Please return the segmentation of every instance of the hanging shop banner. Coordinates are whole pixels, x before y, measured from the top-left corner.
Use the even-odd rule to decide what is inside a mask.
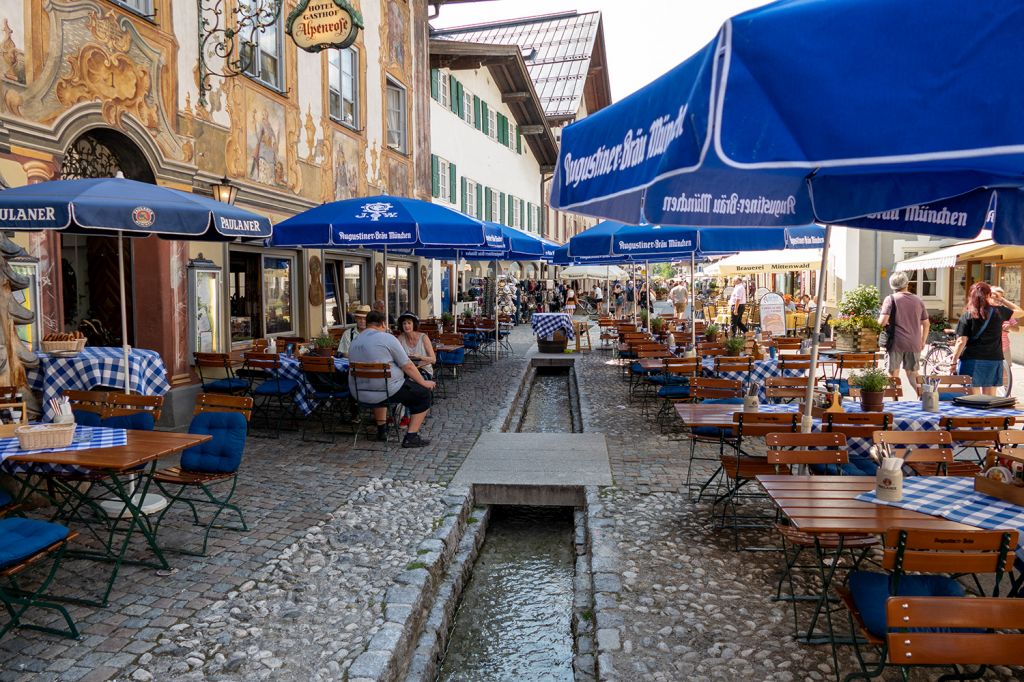
[[[341,49],[348,47],[355,42],[359,29],[364,28],[361,14],[345,0],[301,0],[294,10],[289,14],[286,24],[286,30],[298,47],[306,51],[315,53],[328,48]]]
[[[767,293],[759,299],[760,324],[762,332],[769,332],[777,336],[784,336],[786,332],[785,303],[782,296],[776,293]]]

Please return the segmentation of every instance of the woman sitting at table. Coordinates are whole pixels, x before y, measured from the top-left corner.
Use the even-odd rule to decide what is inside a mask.
[[[428,335],[419,331],[419,321],[417,316],[410,312],[405,312],[398,319],[399,334],[397,339],[426,380],[432,380],[433,372],[433,364],[436,360],[436,356]]]
[[[983,393],[987,395],[996,395],[999,388],[1003,386],[1002,324],[1010,320],[1024,317],[1024,310],[994,292],[987,282],[978,282],[971,286],[968,296],[966,310],[960,318],[956,328],[956,339],[952,360],[955,367],[959,360],[958,374],[972,376],[971,393]]]

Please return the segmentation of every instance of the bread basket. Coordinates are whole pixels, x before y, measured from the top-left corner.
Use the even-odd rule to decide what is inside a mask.
[[[43,351],[49,353],[75,351],[80,352],[84,349],[87,340],[83,338],[64,341],[42,341],[41,344]]]
[[[62,448],[70,446],[74,436],[76,426],[73,422],[66,424],[36,424],[19,426],[14,431],[19,441],[19,445],[22,450],[36,450]]]

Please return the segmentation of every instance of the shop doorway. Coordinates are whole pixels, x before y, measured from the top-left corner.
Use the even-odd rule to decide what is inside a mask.
[[[388,306],[392,319],[397,319],[397,316],[407,311],[411,311],[413,274],[413,265],[408,263],[400,263],[387,266],[387,282]]]
[[[327,323],[330,327],[354,323],[351,312],[354,307],[361,305],[370,305],[373,301],[368,301],[364,283],[366,274],[367,263],[365,259],[357,258],[352,260],[339,258],[326,258],[324,270],[325,284],[325,303]]]
[[[121,298],[119,282],[118,243],[117,237],[71,235],[61,234],[61,267],[64,329],[84,331],[91,346],[119,346],[124,342],[134,346],[134,310],[132,238],[125,238],[123,266],[127,285],[125,295],[126,301],[128,339],[121,339]],[[114,130],[95,129],[85,133],[75,140],[65,153],[60,172],[60,179],[100,178],[115,177],[120,173],[126,178],[142,182],[155,183],[155,176],[141,151],[130,138]]]

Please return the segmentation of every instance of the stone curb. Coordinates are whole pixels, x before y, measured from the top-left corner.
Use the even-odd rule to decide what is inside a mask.
[[[473,514],[479,523],[471,524],[463,536],[457,553],[453,559],[444,578],[438,587],[433,606],[425,622],[404,682],[433,682],[436,678],[438,669],[448,644],[448,639],[465,584],[471,575],[489,523],[490,507],[474,509]]]
[[[606,533],[612,524],[602,516],[604,506],[601,500],[598,486],[588,486],[585,491],[586,497],[587,531],[591,561],[591,573],[593,584],[595,649],[597,661],[597,680],[610,681],[619,679],[613,663],[613,653],[621,650],[621,629],[624,622],[617,608],[622,587],[616,558],[616,547]]]
[[[576,556],[572,621],[572,628],[574,639],[574,681],[579,682],[591,682],[597,679],[596,659],[594,648],[594,621],[593,584],[591,570],[587,528],[587,509],[577,509],[574,513],[574,541]]]
[[[355,659],[347,672],[349,682],[390,682],[402,677],[409,663],[411,651],[416,641],[416,637],[433,603],[435,587],[442,578],[464,535],[472,504],[471,490],[463,487],[449,487],[441,498],[447,506],[433,534],[421,542],[417,549],[417,556],[407,569],[396,577],[395,582],[386,592],[383,605],[385,622],[371,639],[365,651]]]

